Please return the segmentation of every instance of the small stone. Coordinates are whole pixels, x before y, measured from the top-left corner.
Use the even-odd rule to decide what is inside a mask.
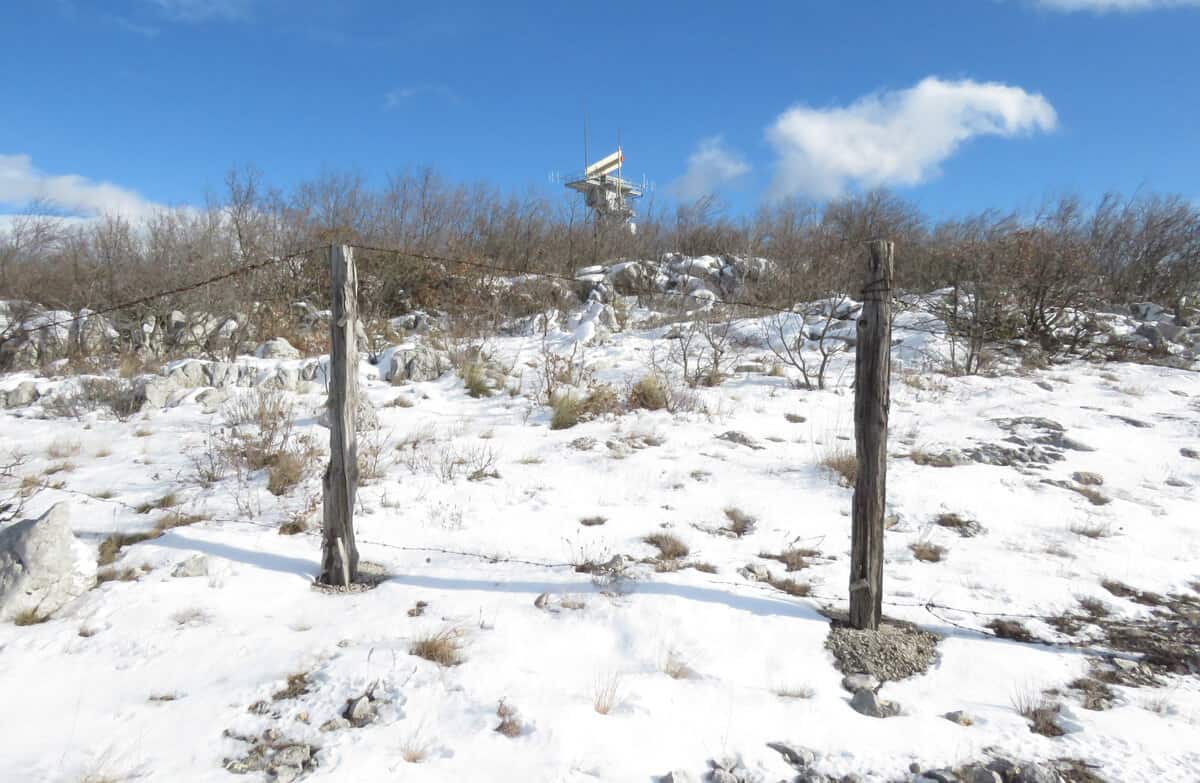
[[[743,432],[730,430],[716,436],[719,439],[756,450],[762,450],[764,447],[760,445],[751,437]]]
[[[276,781],[276,783],[293,783],[300,775],[300,769],[290,766],[277,766],[270,770],[272,780]]]
[[[870,690],[863,689],[856,692],[851,701],[851,707],[861,714],[871,717],[880,718],[891,717],[900,714],[899,706],[892,702],[880,699],[877,694]]]
[[[595,447],[598,441],[595,437],[585,436],[576,439],[570,442],[569,446],[577,450],[586,451],[590,450]]]
[[[768,742],[767,747],[774,750],[783,756],[784,761],[796,769],[802,771],[815,763],[816,753],[808,749],[793,746],[780,742]]]
[[[943,717],[952,722],[962,726],[969,726],[973,725],[974,720],[969,714],[961,710],[944,713]]]
[[[1087,486],[1099,486],[1104,484],[1104,479],[1100,474],[1086,471],[1077,471],[1072,474],[1072,478],[1078,483]]]
[[[319,729],[322,732],[328,732],[342,730],[351,728],[352,724],[344,717],[338,716],[322,724]]]
[[[880,687],[880,681],[872,675],[865,673],[852,673],[844,676],[842,680],[842,687],[851,693],[855,693],[861,690],[868,690],[874,692]]]
[[[349,701],[343,716],[356,726],[362,726],[372,721],[376,716],[376,710],[368,696],[362,695]]]
[[[1184,447],[1180,448],[1179,452],[1183,457],[1193,459],[1200,459],[1200,451],[1190,448]]]
[[[915,762],[910,762],[909,769],[910,773],[916,774],[920,772],[920,765]]]
[[[173,577],[181,578],[202,577],[208,575],[208,558],[204,555],[200,554],[196,554],[181,562],[176,565],[172,572]]]
[[[743,575],[744,577],[753,581],[765,581],[769,580],[771,576],[770,571],[765,565],[755,563],[751,563],[739,570],[739,574]]]
[[[269,744],[277,742],[283,738],[283,732],[276,728],[269,728],[264,731],[262,736],[264,741]]]
[[[1035,386],[1036,385],[1044,390],[1049,391],[1053,391],[1054,387],[1051,383],[1045,380],[1039,380],[1035,382]]]
[[[928,770],[923,773],[920,780],[934,781],[936,783],[961,783],[959,778],[952,770],[944,769]]]
[[[978,765],[969,765],[963,769],[961,776],[964,783],[1003,783],[1003,778],[997,772]]]
[[[534,602],[534,606],[539,609],[545,609],[549,601],[549,593],[543,592],[537,596]]]
[[[284,747],[277,751],[272,759],[273,764],[282,766],[295,767],[301,767],[311,759],[311,747],[305,744],[296,744]]]

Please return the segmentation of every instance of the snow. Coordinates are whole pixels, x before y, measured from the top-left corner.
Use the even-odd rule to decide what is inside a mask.
[[[1178,676],[1164,689],[1115,688],[1118,704],[1109,711],[1086,711],[1064,686],[1087,671],[1087,648],[1010,642],[978,633],[988,616],[923,608],[927,602],[988,612],[1049,615],[1094,596],[1125,617],[1148,616],[1149,609],[1109,594],[1099,583],[1110,578],[1162,594],[1188,592],[1200,551],[1196,493],[1200,462],[1180,457],[1180,447],[1196,447],[1200,375],[1145,365],[1067,365],[1024,375],[894,380],[890,431],[889,510],[899,521],[886,535],[886,613],[944,636],[934,668],[919,677],[884,685],[879,695],[902,705],[903,715],[881,721],[854,713],[824,644],[829,626],[818,606],[845,606],[851,495],[816,463],[836,443],[852,444],[852,352],[834,358],[829,391],[795,391],[786,378],[742,373],[716,388],[698,390],[702,412],[634,412],[552,432],[548,410],[521,396],[468,397],[456,376],[394,388],[363,362],[363,392],[377,405],[386,454],[404,439],[430,438],[429,454],[493,452],[500,478],[448,480],[401,458],[362,490],[356,523],[361,556],[393,575],[374,590],[343,596],[315,591],[319,537],[278,535],[277,526],[320,490],[319,466],[289,497],[270,496],[261,474],[200,487],[189,459],[221,421],[189,397],[123,424],[94,413],[80,421],[39,418],[37,406],[0,412],[4,444],[29,450],[25,472],[37,475],[56,462],[44,452],[56,439],[79,441],[73,468],[45,478],[64,482],[35,496],[27,516],[67,499],[77,535],[94,545],[110,533],[148,530],[161,512],[140,515],[132,508],[172,492],[205,521],[126,548],[117,566],[147,569],[136,582],[106,582],[39,626],[0,625],[1,780],[80,780],[90,775],[140,774],[151,780],[230,781],[221,760],[243,755],[249,746],[225,734],[258,735],[270,727],[321,749],[308,780],[491,780],[634,781],[683,767],[699,778],[707,759],[734,755],[766,781],[795,775],[766,742],[781,741],[816,750],[819,771],[877,781],[905,779],[911,761],[926,769],[980,760],[988,747],[1018,759],[1083,758],[1110,781],[1191,780],[1200,764],[1200,683]],[[1009,467],[975,464],[942,469],[915,464],[907,454],[1004,441],[993,419],[1022,416],[1051,418],[1087,447],[1029,476]],[[601,336],[594,311],[554,338],[561,351],[580,338],[597,379],[620,386],[646,372],[660,330]],[[641,537],[664,528],[718,571],[659,572],[639,563],[615,586],[574,571],[571,562],[654,554]],[[748,562],[783,568],[757,556],[794,544],[815,548],[828,557],[791,576],[812,583],[814,597],[797,599],[737,574]],[[1012,706],[1018,693],[1062,688],[1064,737],[1037,736]],[[465,662],[446,670],[408,653],[414,637],[452,627],[463,635]],[[946,348],[930,324],[897,320],[897,364],[909,369]],[[488,349],[534,389],[540,337],[490,339]],[[379,720],[364,728],[322,732],[317,728],[374,683],[382,702]],[[1039,478],[1068,479],[1075,470],[1101,473],[1110,504],[1099,506]],[[323,442],[320,394],[295,394],[300,430]],[[755,531],[739,539],[714,534],[731,506],[758,518]],[[971,539],[932,524],[936,514],[953,512],[978,520],[985,532]],[[620,704],[607,716],[592,709],[597,680],[619,677]],[[493,731],[500,699],[517,708],[525,729],[512,740]],[[171,578],[171,568],[197,552],[209,556],[208,578]],[[272,703],[290,673],[310,672],[310,693]],[[918,562],[908,546],[922,540],[948,548],[941,563]],[[674,680],[658,669],[673,650],[695,674]],[[730,429],[744,432],[766,448],[754,450],[715,438]],[[1114,535],[1093,539],[1071,532],[1074,524],[1109,524]],[[965,709],[976,723],[964,728],[940,716]],[[405,746],[429,750],[422,764],[403,760]],[[243,357],[267,374],[288,363]],[[812,698],[780,698],[776,690],[811,688]],[[1031,620],[1035,634],[1057,640],[1053,627]],[[1162,714],[1145,707],[1158,694],[1170,700]],[[1131,427],[1113,414],[1144,420],[1152,427]],[[553,596],[550,610],[533,606],[542,592]],[[0,377],[4,390],[33,375]],[[583,608],[558,607],[561,597],[577,597]],[[263,699],[278,715],[248,711]],[[590,450],[570,445],[584,436],[597,440]],[[581,526],[580,518],[600,515],[604,525]],[[429,603],[422,616],[407,614],[419,600]],[[65,381],[38,379],[44,393]],[[413,407],[386,405],[402,395]],[[738,323],[749,336],[758,322]]]

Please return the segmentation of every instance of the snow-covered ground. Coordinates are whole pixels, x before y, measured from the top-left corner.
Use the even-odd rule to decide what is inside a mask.
[[[22,472],[62,483],[35,496],[26,517],[67,500],[75,533],[95,546],[112,533],[149,530],[164,510],[134,510],[174,492],[180,511],[206,519],[123,549],[117,567],[139,569],[137,581],[106,581],[39,625],[0,624],[0,781],[116,779],[231,781],[222,761],[242,757],[263,732],[320,749],[306,781],[647,781],[679,768],[701,780],[709,759],[736,757],[763,782],[796,775],[768,741],[811,749],[822,773],[882,781],[908,779],[911,762],[927,770],[982,760],[989,748],[1013,759],[1085,759],[1106,781],[1192,781],[1200,768],[1200,680],[1173,676],[1160,687],[1121,687],[1111,710],[1087,710],[1067,684],[1088,672],[1092,647],[999,640],[982,630],[994,613],[1041,616],[1077,610],[1079,598],[1099,598],[1119,617],[1146,617],[1151,610],[1102,588],[1105,579],[1162,594],[1194,594],[1200,557],[1200,461],[1180,454],[1200,444],[1200,374],[1150,366],[1070,364],[998,377],[946,377],[924,373],[902,344],[892,394],[885,613],[944,636],[929,672],[881,688],[903,714],[881,720],[855,713],[824,643],[830,628],[820,606],[845,607],[852,493],[819,463],[834,451],[853,448],[851,370],[829,391],[798,391],[783,377],[743,372],[698,395],[703,407],[686,413],[636,411],[551,431],[548,410],[521,394],[471,398],[453,372],[435,381],[393,387],[364,361],[361,385],[378,413],[386,473],[362,487],[356,523],[361,557],[384,567],[389,578],[370,591],[335,596],[313,589],[321,541],[314,535],[279,535],[278,526],[319,493],[319,466],[285,498],[268,494],[262,474],[200,486],[192,460],[223,421],[194,398],[120,422],[91,412],[82,421],[39,417],[39,405],[0,412],[4,447],[21,446],[32,456]],[[921,455],[962,454],[1013,436],[1030,443],[1051,431],[1020,417],[1057,421],[1073,444],[1047,465],[921,464]],[[584,349],[597,378],[620,385],[645,373],[661,330],[620,333]],[[1049,688],[1061,691],[1060,738],[1034,734],[1013,703]],[[543,346],[537,336],[490,340],[489,348],[533,389]],[[409,653],[414,639],[449,629],[462,643],[462,664],[445,668]],[[666,531],[691,549],[684,561],[716,568],[656,571],[645,535]],[[320,729],[372,686],[379,718],[362,728]],[[750,563],[812,585],[810,597],[794,597],[739,572]],[[299,432],[327,439],[317,422],[323,394],[294,394]],[[576,572],[574,562],[609,562],[615,554],[631,557],[624,579],[611,580]],[[819,550],[799,572],[760,556],[793,546]],[[1044,477],[1074,486],[1076,472],[1098,473],[1103,506]],[[500,701],[517,709],[523,729],[511,738],[494,731]],[[208,557],[207,577],[173,578],[175,565],[200,552]],[[934,522],[943,513],[975,520],[983,529],[971,538]],[[471,481],[449,462],[486,463],[491,456],[498,476]],[[741,538],[723,533],[729,508],[757,519]],[[594,709],[598,686],[615,684],[618,695],[608,715]],[[296,673],[308,673],[307,693],[274,700]],[[913,543],[945,547],[938,563],[915,559]],[[1042,640],[1067,641],[1044,621],[1023,621]],[[971,727],[941,717],[956,709],[974,716]],[[981,613],[923,608],[928,601]],[[682,660],[690,677],[663,673]],[[0,378],[6,390],[30,375]]]

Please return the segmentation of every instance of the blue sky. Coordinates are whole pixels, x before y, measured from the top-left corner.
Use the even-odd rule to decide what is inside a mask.
[[[765,3],[410,3],[367,0],[8,0],[1,18],[0,212],[13,211],[34,195],[49,195],[80,215],[104,209],[135,212],[153,205],[200,204],[233,164],[252,164],[283,189],[327,169],[356,169],[374,181],[406,165],[429,165],[452,179],[483,180],[516,192],[553,189],[547,173],[580,168],[582,117],[587,114],[594,158],[623,141],[628,174],[652,180],[660,204],[714,190],[736,214],[783,194],[822,198],[876,185],[889,186],[939,216],[991,207],[1026,207],[1060,192],[1150,189],[1200,196],[1197,144],[1200,128],[1200,0],[799,0]]]

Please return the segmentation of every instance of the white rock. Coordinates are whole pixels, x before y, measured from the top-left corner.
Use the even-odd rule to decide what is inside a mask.
[[[208,558],[201,554],[196,554],[181,562],[176,565],[172,572],[172,576],[181,578],[198,577],[207,576],[209,572],[208,565]]]
[[[70,524],[70,504],[60,502],[38,518],[21,521],[0,531],[0,619],[10,619],[19,613],[31,610],[42,616],[49,616],[92,587],[96,581],[96,568],[94,552],[74,536]]]
[[[296,359],[300,357],[300,352],[285,339],[277,337],[265,342],[257,348],[256,355],[258,358],[269,359]]]

